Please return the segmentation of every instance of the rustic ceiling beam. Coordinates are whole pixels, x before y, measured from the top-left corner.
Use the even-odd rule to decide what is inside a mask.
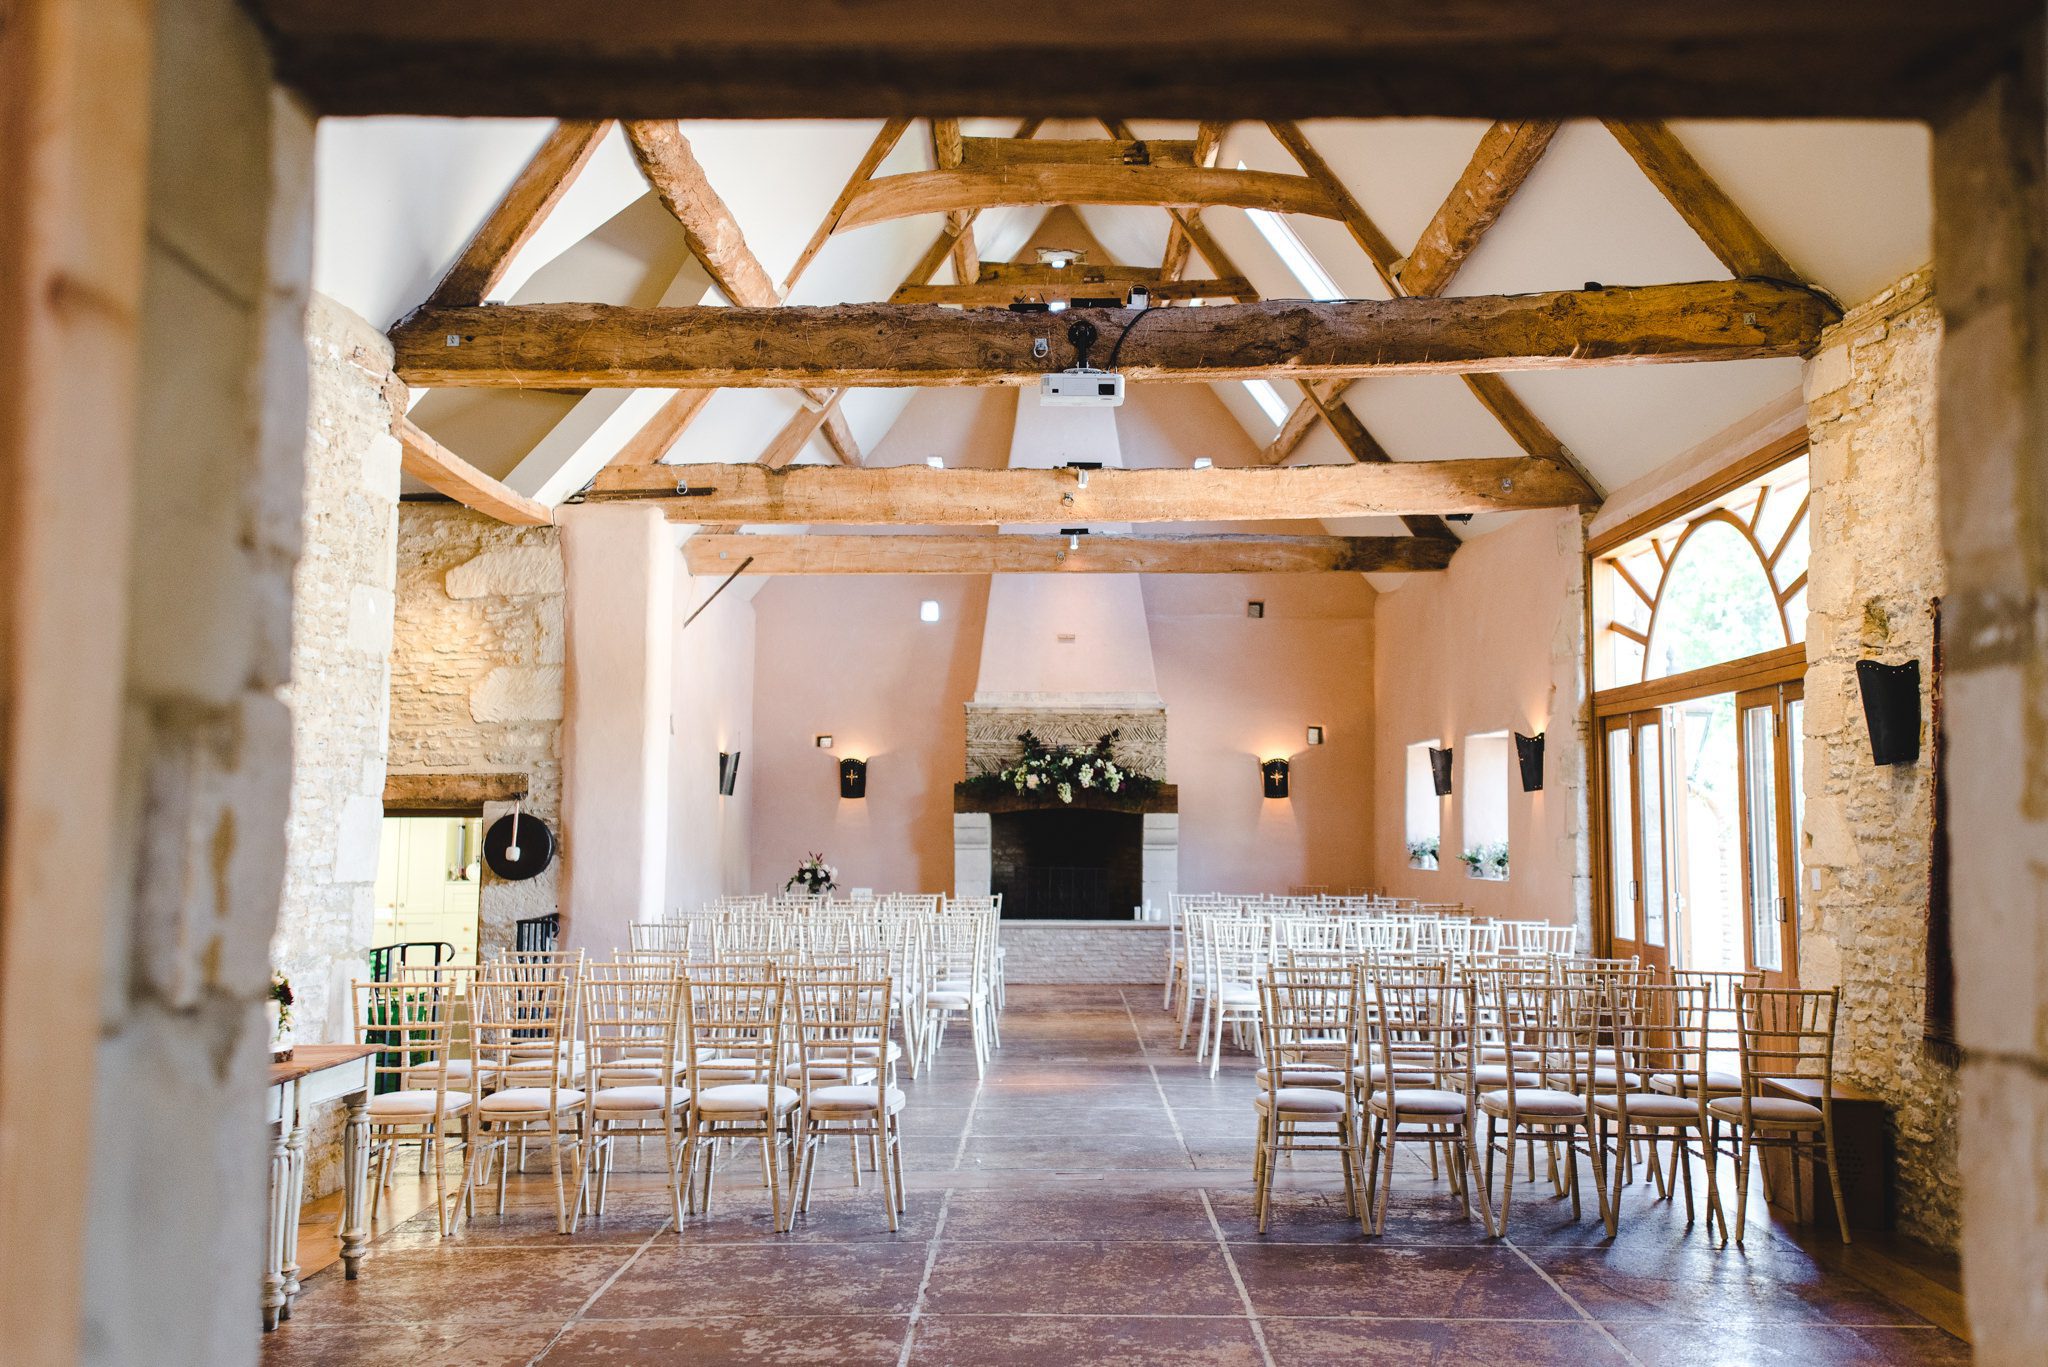
[[[626,132],[637,162],[663,203],[682,226],[691,253],[702,263],[721,292],[736,306],[771,307],[781,303],[781,293],[747,243],[738,222],[714,188],[678,124],[672,121],[628,122]],[[862,452],[835,403],[826,409],[826,436],[840,461],[858,465]],[[827,390],[809,390],[813,402],[823,405],[829,396]]]
[[[811,238],[787,273],[781,285],[781,295],[786,298],[837,227],[839,219],[862,185],[868,182],[899,141],[911,122],[908,118],[897,117],[886,120]]]
[[[1161,275],[1167,281],[1178,280],[1185,269],[1192,240],[1180,217],[1176,216],[1170,221],[1167,241],[1162,260]],[[1219,121],[1206,121],[1200,124],[1191,154],[1192,164],[1199,167],[1211,167],[1215,165],[1227,124]],[[1199,210],[1188,210],[1188,216],[1199,216]],[[1212,270],[1220,269],[1211,264]]]
[[[1344,399],[1341,386],[1307,386],[1309,402],[1313,403],[1351,457],[1361,465],[1383,465],[1392,463],[1392,457],[1371,434]],[[1435,513],[1401,513],[1405,527],[1416,536],[1455,542],[1458,538],[1443,517]],[[1547,464],[1564,473],[1575,487],[1575,502],[1585,506],[1599,502],[1597,491],[1571,461],[1552,458]]]
[[[1705,6],[1593,0],[1562,6],[1499,0],[1387,0],[1364,7],[1317,0],[1184,0],[1165,12],[1152,0],[1111,0],[1061,11],[1055,22],[1036,6],[897,0],[789,0],[771,6],[615,0],[595,22],[589,6],[437,0],[248,0],[270,43],[277,76],[324,113],[666,118],[870,117],[942,109],[964,116],[1037,109],[1049,117],[1092,117],[1109,91],[1158,118],[1384,117],[1926,117],[1996,72],[2019,25],[2039,17],[2038,0],[1870,0],[1854,5],[1732,0]]]
[[[1802,278],[1703,168],[1665,123],[1607,120],[1607,128],[1666,199],[1721,262],[1737,277],[1761,277],[1792,281]]]
[[[1303,386],[1304,396],[1281,424],[1275,436],[1259,454],[1258,463],[1271,466],[1284,463],[1322,417],[1322,403],[1318,402],[1319,397],[1325,400],[1349,387],[1349,381],[1314,381]]]
[[[1517,295],[1320,303],[1285,301],[1189,309],[1073,310],[1057,330],[1042,315],[897,304],[852,304],[813,308],[644,308],[591,304],[499,305],[465,309],[421,309],[393,330],[397,374],[409,384],[485,387],[791,387],[1027,384],[1072,362],[1065,327],[1083,316],[1099,326],[1105,345],[1135,326],[1118,368],[1131,379],[1202,381],[1284,376],[1301,380],[1398,373],[1456,373],[1798,356],[1808,353],[1838,314],[1825,299],[1804,288],[1766,281],[1715,281]],[[1056,332],[1055,344],[1034,356],[1034,343]]]
[[[890,302],[1000,307],[1018,301],[1064,301],[1079,297],[1126,296],[1133,286],[1144,286],[1154,304],[1187,300],[1243,300],[1257,298],[1251,284],[1242,278],[1165,281],[1158,269],[1129,267],[1076,269],[1048,273],[1044,276],[995,272],[1004,263],[981,262],[976,283],[967,285],[907,285],[897,289]]]
[[[516,256],[569,191],[610,128],[610,120],[564,121],[554,129],[515,179],[429,298],[438,307],[480,304],[498,284]]]
[[[679,389],[669,396],[658,410],[621,447],[610,463],[622,465],[644,465],[659,462],[718,391],[710,389]]]
[[[869,574],[1117,573],[1226,574],[1437,571],[1446,568],[1459,543],[1408,537],[1248,535],[1083,535],[1076,545],[1066,536],[1006,534],[865,535],[698,534],[683,543],[687,568],[692,575],[729,574],[747,560],[752,574],[864,575]]]
[[[1183,208],[1222,205],[1333,218],[1336,210],[1323,190],[1307,177],[1267,172],[1149,165],[1033,163],[991,171],[939,170],[878,178],[864,186],[842,217],[841,227],[847,229],[913,216],[1004,206],[1127,205]]]
[[[759,463],[768,468],[778,469],[790,464],[836,411],[846,390],[842,388],[829,391],[826,402],[817,406],[801,405],[759,457]]]
[[[398,416],[393,429],[401,444],[401,470],[456,501],[510,525],[550,525],[554,520],[550,507],[517,493],[446,448],[405,416]]]
[[[1461,175],[1408,256],[1395,271],[1404,291],[1416,296],[1441,294],[1540,160],[1560,125],[1556,121],[1497,121],[1486,131]]]
[[[1400,262],[1392,245],[1309,142],[1299,126],[1290,122],[1273,122],[1269,126],[1310,177],[1323,184],[1342,210],[1344,221],[1391,293],[1398,296],[1408,293],[1400,281]],[[1575,470],[1590,489],[1599,490],[1598,483],[1576,458],[1496,374],[1467,373],[1463,379],[1473,394],[1498,420],[1523,449],[1538,459],[1557,460]]]
[[[1197,166],[1197,141],[1169,139],[1142,139],[1131,135],[1106,139],[965,138],[953,166],[969,171],[994,173],[1032,164],[1175,167],[1191,169]]]
[[[950,254],[956,284],[971,285],[976,282],[979,257],[972,226],[972,216],[968,210],[960,209],[947,213],[947,225],[952,235]],[[930,122],[935,166],[940,171],[960,170],[963,160],[963,142],[959,119],[935,118]],[[1020,145],[1032,146],[1027,140]]]
[[[902,525],[1066,525],[1307,519],[1428,513],[1489,512],[1572,506],[1584,496],[1584,486],[1569,470],[1550,462],[1516,458],[1261,468],[1098,470],[1082,473],[1071,469],[934,469],[922,465],[859,469],[797,464],[775,472],[754,464],[701,464],[647,468],[610,467],[600,473],[587,495],[591,500],[641,499],[665,504],[678,520],[700,523]]]

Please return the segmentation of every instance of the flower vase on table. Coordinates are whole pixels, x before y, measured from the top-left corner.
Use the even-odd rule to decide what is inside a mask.
[[[794,891],[800,889],[808,895],[817,896],[828,894],[836,887],[836,868],[825,862],[821,853],[811,853],[798,867],[796,871],[785,883],[785,891]]]
[[[272,1062],[281,1062],[292,1058],[295,1045],[292,1010],[295,1000],[289,980],[280,972],[274,972],[269,1000],[265,1003],[270,1032]]]

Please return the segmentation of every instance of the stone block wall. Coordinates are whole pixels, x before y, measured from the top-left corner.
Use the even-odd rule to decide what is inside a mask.
[[[561,838],[561,727],[564,710],[564,574],[558,528],[510,527],[459,505],[410,501],[399,506],[395,612],[392,650],[389,764],[393,772],[516,772],[529,780],[523,811],[541,819]],[[512,945],[514,921],[555,912],[564,849],[547,872],[527,882],[505,883],[486,872],[481,894],[480,950]],[[486,823],[513,808],[495,803],[485,810]]]
[[[1000,925],[1000,939],[1005,951],[1005,978],[1009,984],[1112,984],[1163,985],[1169,928],[1161,922],[1124,922],[1084,925],[1006,921]]]
[[[303,1043],[344,1041],[352,1035],[351,981],[365,976],[382,817],[400,446],[391,434],[390,343],[364,320],[330,299],[315,295],[306,318],[310,387],[300,559],[292,580],[291,681],[280,693],[291,712],[293,769],[286,828],[286,880],[270,959],[294,984],[294,1036]],[[340,1186],[338,1104],[316,1119],[308,1150],[307,1194],[321,1196]]]
[[[1957,1083],[1954,1069],[1925,1046],[1926,916],[1933,821],[1931,746],[1917,765],[1874,766],[1854,667],[1858,659],[1921,663],[1923,726],[1930,719],[1935,600],[1945,592],[1935,460],[1935,383],[1942,331],[1929,272],[1920,272],[1859,307],[1826,335],[1806,374],[1812,496],[1804,725],[1805,811],[1802,851],[1801,979],[1804,986],[1842,988],[1837,1067],[1852,1081],[1884,1097],[1894,1108],[1899,1228],[1919,1239],[1948,1248],[1958,1240]]]

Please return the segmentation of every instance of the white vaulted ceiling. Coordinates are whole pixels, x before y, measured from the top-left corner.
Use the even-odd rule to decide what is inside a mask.
[[[319,134],[315,286],[384,327],[420,304],[549,131],[544,121],[325,120]],[[1684,145],[1802,276],[1852,306],[1930,257],[1929,136],[1917,124],[1675,123]],[[1567,123],[1446,292],[1484,294],[1726,278],[1728,273],[1599,122]],[[1617,488],[1798,388],[1799,361],[1770,360],[1523,372],[1507,377],[1513,392],[1561,439],[1604,491]],[[721,302],[614,128],[553,214],[522,250],[493,299],[520,301]],[[685,123],[684,134],[769,275],[782,280],[881,127],[879,121]],[[1458,178],[1488,125],[1471,120],[1309,121],[1304,133],[1397,247],[1412,245]],[[533,487],[542,463],[565,462],[558,484],[606,454],[596,447],[662,397],[653,391],[607,425],[593,420],[584,395],[495,391],[438,391],[419,400],[414,419],[485,472]],[[869,460],[894,464],[941,454],[951,463],[1000,463],[1002,450],[980,451],[1012,404],[1007,393],[854,389],[840,409]],[[1346,401],[1395,460],[1517,455],[1514,442],[1454,376],[1367,378]],[[1085,246],[1095,264],[1157,265],[1169,218],[1157,208],[1086,206],[1076,209],[988,209],[974,223],[982,260],[1009,260],[1036,241]],[[887,299],[944,225],[935,214],[835,234],[791,291],[788,303],[819,304]],[[798,408],[791,391],[721,391],[669,450],[670,461],[755,461]],[[1157,385],[1137,403],[1181,412],[1176,431],[1239,429],[1204,451],[1221,464],[1268,444],[1277,426],[1239,384]],[[1244,210],[1207,208],[1202,221],[1264,298],[1298,297],[1304,292]],[[1293,217],[1287,223],[1342,292],[1363,299],[1387,292],[1341,222]],[[1229,128],[1216,164],[1293,173],[1298,165],[1263,124]],[[934,163],[929,125],[914,121],[876,174],[927,169]],[[1292,462],[1347,461],[1349,455],[1320,424],[1291,455]],[[1105,137],[1100,125],[1053,122],[1038,137]],[[1194,125],[1139,121],[1138,136],[1193,138]],[[970,121],[967,134],[1009,136],[1015,123]],[[1369,520],[1332,531],[1385,532],[1398,524]],[[798,460],[832,458],[817,436]],[[1288,406],[1301,398],[1292,382],[1274,382]],[[1480,535],[1499,518],[1479,517],[1465,531]],[[1217,274],[1195,255],[1188,276]]]

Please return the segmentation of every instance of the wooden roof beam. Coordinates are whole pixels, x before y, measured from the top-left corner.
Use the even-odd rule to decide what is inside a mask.
[[[1404,292],[1424,297],[1442,293],[1541,158],[1560,125],[1554,121],[1504,121],[1491,124],[1448,196],[1423,232],[1416,247],[1395,271]]]
[[[501,280],[518,253],[566,195],[610,129],[610,120],[564,121],[551,132],[479,228],[429,298],[435,306],[480,305]]]
[[[1255,290],[1243,277],[1164,281],[1159,270],[1148,268],[1114,268],[1116,272],[1071,269],[1041,278],[1033,274],[1015,274],[998,270],[1004,263],[980,262],[976,283],[965,285],[904,285],[890,298],[893,303],[949,304],[973,307],[1001,307],[1020,300],[1040,302],[1086,297],[1126,296],[1135,285],[1146,288],[1154,304],[1196,299],[1237,301],[1257,298]]]
[[[614,0],[595,21],[589,5],[479,5],[473,0],[248,0],[270,44],[279,81],[299,87],[321,113],[667,118],[869,117],[937,109],[973,116],[1031,108],[1051,117],[1093,117],[1107,92],[1130,91],[1152,117],[1179,119],[1302,117],[1928,117],[1999,70],[2019,26],[2040,17],[2035,0],[1983,0],[1938,6],[1909,0],[1787,6],[1782,0],[1725,0],[1713,5],[1643,4],[1638,0],[1586,0],[1564,7],[1519,0],[1467,0],[1448,14],[1440,0],[1390,0],[1367,6],[1312,0],[1184,0],[1163,11],[1154,0],[1111,0],[1061,11],[1055,23],[1039,7],[902,0],[790,0],[774,5],[680,4],[673,0]]]
[[[1460,373],[1796,356],[1808,353],[1838,314],[1825,299],[1806,289],[1772,282],[1716,281],[1518,295],[1316,303],[1289,301],[1150,311],[1119,360],[1130,379],[1201,381],[1284,376],[1304,381],[1383,373]],[[1036,357],[1033,343],[1051,332],[1042,316],[987,309],[955,310],[930,305],[856,304],[814,308],[642,308],[589,304],[544,304],[420,310],[393,330],[397,374],[409,384],[484,387],[827,387],[1028,383],[1071,362],[1063,339]],[[1078,310],[1112,339],[1142,316],[1130,310]]]
[[[747,244],[738,222],[712,185],[677,123],[672,121],[628,122],[626,132],[637,161],[658,196],[682,226],[692,254],[703,264],[717,286],[734,305],[768,308],[781,303],[782,295]],[[826,436],[841,462],[858,465],[862,456],[857,442],[834,402],[826,408]],[[810,390],[813,403],[826,404],[830,391]]]
[[[1665,198],[1727,269],[1738,278],[1756,277],[1796,282],[1802,278],[1745,214],[1739,209],[1664,123],[1608,120],[1606,126]]]
[[[394,432],[401,444],[401,470],[456,501],[510,525],[550,525],[554,520],[550,507],[519,494],[447,449],[403,414],[394,422]]]
[[[933,469],[922,465],[856,469],[804,464],[773,471],[756,464],[715,464],[605,469],[588,492],[591,500],[639,499],[665,504],[683,521],[742,525],[817,524],[953,526],[1238,521],[1500,511],[1572,506],[1584,498],[1584,486],[1567,468],[1525,458],[1257,468],[1098,470],[1082,485],[1077,472],[1066,469]]]
[[[865,184],[840,220],[846,229],[907,217],[1004,206],[1125,205],[1184,208],[1224,205],[1324,217],[1338,216],[1327,194],[1307,177],[1266,172],[1104,163],[1028,163],[993,171],[939,170],[884,177]]]
[[[1044,573],[1244,574],[1438,571],[1446,567],[1459,544],[1421,538],[1263,535],[1085,535],[1076,547],[1064,536],[1009,534],[951,534],[917,535],[861,534],[699,534],[684,542],[685,560],[692,575],[728,574],[750,558],[749,573],[827,575]]]

